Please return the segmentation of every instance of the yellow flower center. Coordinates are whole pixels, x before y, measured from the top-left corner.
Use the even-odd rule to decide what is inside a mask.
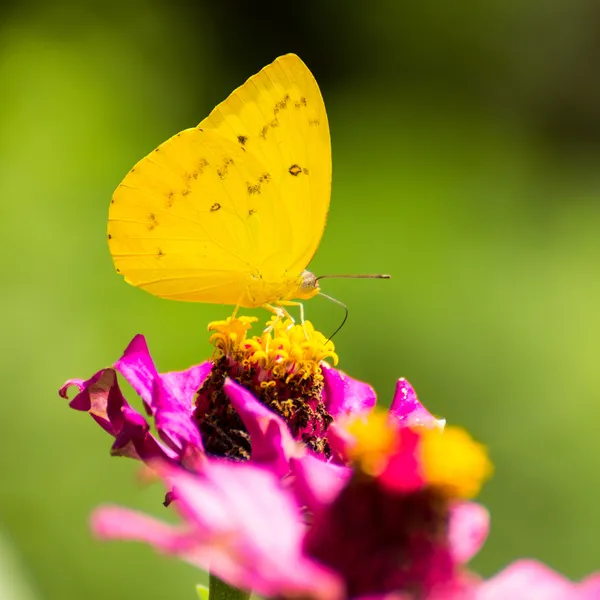
[[[448,498],[472,498],[478,494],[484,481],[491,476],[493,469],[484,446],[474,441],[465,430],[455,427],[437,428],[413,427],[412,430],[419,435],[418,456],[424,483],[428,487],[437,488]],[[394,421],[390,421],[387,412],[376,409],[365,419],[356,419],[347,424],[346,429],[353,439],[348,451],[350,457],[363,473],[375,477],[384,472],[389,461],[395,453],[403,451],[399,446],[401,442],[400,431]]]
[[[427,482],[431,485],[443,488],[449,496],[467,499],[476,496],[479,492],[484,481],[491,477],[494,468],[488,457],[485,447],[473,440],[465,430],[457,427],[446,427],[443,432],[435,429],[421,429],[421,458]]]
[[[216,356],[228,356],[240,364],[259,367],[277,379],[286,376],[306,378],[317,373],[319,369],[319,363],[330,357],[335,366],[338,362],[338,357],[334,350],[334,344],[314,328],[311,322],[305,320],[304,325],[296,325],[291,320],[274,318],[267,323],[267,327],[261,336],[246,337],[257,317],[230,317],[223,321],[216,321],[209,324],[208,331],[214,331],[209,341],[215,346]]]

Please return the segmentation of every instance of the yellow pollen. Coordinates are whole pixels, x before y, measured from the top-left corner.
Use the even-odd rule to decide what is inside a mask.
[[[474,441],[466,431],[457,427],[446,427],[443,432],[436,429],[420,429],[421,438],[420,443],[421,457],[425,478],[429,485],[442,487],[450,497],[456,497],[466,499],[474,497],[478,494],[483,483],[492,475],[493,467],[484,446]]]
[[[261,336],[246,337],[257,317],[230,317],[223,321],[216,321],[209,324],[208,331],[214,331],[209,340],[214,345],[217,356],[227,356],[243,366],[257,366],[269,371],[277,378],[293,376],[307,378],[320,371],[319,363],[329,357],[335,366],[338,362],[338,357],[334,350],[334,345],[321,333],[315,330],[310,321],[305,321],[304,326],[294,324],[291,320],[274,319],[268,322],[268,326]]]
[[[376,408],[365,418],[358,418],[349,422],[346,428],[356,442],[349,450],[350,458],[359,463],[362,471],[370,476],[377,476],[384,470],[393,451],[398,443],[398,437],[397,430],[389,420],[387,412]]]

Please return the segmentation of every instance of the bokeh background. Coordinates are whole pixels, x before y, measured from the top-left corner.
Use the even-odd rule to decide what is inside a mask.
[[[128,286],[114,272],[105,242],[107,207],[114,187],[137,160],[177,131],[196,124],[233,89],[279,54],[294,51],[306,61],[321,85],[330,117],[334,162],[333,196],[328,227],[312,267],[315,272],[390,272],[392,281],[327,281],[324,289],[350,306],[350,320],[335,339],[343,370],[374,385],[382,402],[389,403],[397,377],[408,377],[430,410],[468,428],[489,447],[497,472],[480,497],[492,512],[492,535],[472,566],[487,577],[520,556],[537,557],[574,579],[600,568],[600,485],[598,420],[600,412],[600,6],[596,0],[466,0],[456,3],[381,0],[280,2],[109,0],[102,2],[12,0],[0,6],[0,238],[3,249],[0,433],[0,597],[13,600],[128,599],[194,598],[193,585],[204,576],[143,546],[99,543],[88,534],[88,515],[95,505],[109,500],[161,514],[161,488],[141,486],[133,460],[109,458],[110,439],[85,415],[71,411],[55,392],[67,377],[87,377],[116,360],[134,334],[142,331],[161,370],[182,369],[209,356],[206,322],[229,315],[230,308],[165,302]],[[340,309],[317,298],[306,305],[310,320],[327,333],[340,323]]]

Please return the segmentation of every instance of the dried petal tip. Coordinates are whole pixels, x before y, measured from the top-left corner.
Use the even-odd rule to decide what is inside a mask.
[[[493,467],[488,457],[484,446],[474,441],[466,431],[457,427],[446,427],[443,433],[437,430],[425,429],[421,431],[421,458],[426,480],[430,485],[443,488],[449,497],[468,499],[477,495],[483,483],[492,475]]]

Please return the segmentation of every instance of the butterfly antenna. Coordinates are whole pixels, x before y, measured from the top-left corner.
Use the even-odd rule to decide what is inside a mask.
[[[331,341],[334,336],[340,331],[346,322],[348,318],[349,312],[347,305],[340,301],[320,291],[319,291],[318,295],[323,297],[343,307],[345,311],[345,315],[343,320],[340,325],[328,339],[327,341]]]
[[[316,281],[325,278],[335,278],[358,279],[391,279],[391,275],[387,274],[331,274],[327,275],[323,275],[316,277]]]
[[[317,282],[321,279],[328,278],[364,279],[391,279],[391,275],[387,274],[331,274],[329,275],[323,275],[316,277],[314,281]],[[341,324],[329,338],[327,341],[329,341],[342,329],[348,318],[349,313],[347,305],[340,301],[320,291],[317,294],[343,307],[345,311],[345,316]]]

